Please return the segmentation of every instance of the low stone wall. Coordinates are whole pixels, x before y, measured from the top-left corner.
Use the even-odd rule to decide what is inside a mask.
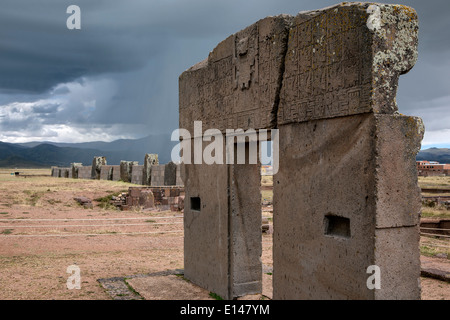
[[[176,211],[180,211],[184,209],[184,187],[130,187],[125,202],[120,205],[122,210],[129,210],[134,207],[139,207],[143,209],[155,209]]]
[[[91,179],[92,166],[91,168],[91,166],[80,166],[82,167],[78,167],[78,179]]]
[[[105,157],[95,157],[92,166],[84,166],[80,163],[72,163],[70,168],[51,167],[51,176],[56,177],[80,179],[94,179],[118,181],[122,181],[140,185],[151,185],[152,187],[173,186],[183,186],[183,182],[181,178],[181,165],[171,162],[164,165],[157,164],[151,165],[151,163],[157,163],[157,155],[151,155],[153,158],[147,157],[147,166],[141,165],[136,161],[121,161],[121,165],[107,165]]]

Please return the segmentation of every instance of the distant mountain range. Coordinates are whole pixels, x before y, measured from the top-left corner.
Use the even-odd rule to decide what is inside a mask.
[[[450,164],[450,149],[446,148],[432,148],[420,151],[416,159],[419,160],[437,161],[437,162],[445,164]]]
[[[105,156],[108,164],[115,165],[119,165],[121,160],[133,161],[137,161],[142,165],[146,153],[154,153],[158,154],[160,163],[166,163],[170,162],[172,148],[178,143],[170,140],[170,134],[162,134],[160,135],[153,135],[139,139],[123,139],[109,142],[66,143],[44,142],[39,142],[19,143],[15,144],[0,142],[0,167],[15,168],[35,168],[55,166],[68,166],[73,162],[83,163],[83,165],[91,165],[94,156]]]
[[[154,153],[158,154],[160,163],[164,164],[171,161],[171,154],[172,148],[178,143],[171,141],[169,134],[162,134],[149,136],[139,139],[123,139],[110,142],[65,143],[45,142],[34,142],[13,144],[9,143],[0,142],[0,167],[15,168],[35,168],[55,166],[66,167],[75,162],[82,163],[85,165],[91,165],[94,156],[105,156],[108,164],[115,165],[120,164],[120,160],[137,161],[142,165],[146,153]],[[416,160],[421,160],[436,161],[442,163],[450,163],[450,149],[444,148],[430,148],[419,152]]]

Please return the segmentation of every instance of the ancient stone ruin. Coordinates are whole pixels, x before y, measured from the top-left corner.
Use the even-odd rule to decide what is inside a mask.
[[[94,157],[92,165],[91,174],[91,178],[94,179],[98,180],[100,179],[101,171],[102,166],[108,165],[105,157]]]
[[[69,168],[51,167],[51,176],[54,177],[80,179],[94,179],[101,180],[122,181],[139,185],[145,185],[157,187],[166,186],[177,186],[182,187],[183,183],[181,179],[181,166],[172,162],[165,164],[159,164],[157,154],[146,154],[144,161],[144,165],[139,165],[139,161],[121,161],[120,165],[107,165],[107,161],[105,157],[94,157],[91,166],[85,166],[81,163],[72,163]]]
[[[323,10],[300,12],[296,17],[285,15],[265,18],[225,39],[209,54],[208,58],[184,72],[179,78],[180,98],[179,105],[180,127],[193,132],[194,121],[202,121],[203,130],[215,128],[225,133],[225,129],[279,129],[279,169],[274,178],[273,293],[273,299],[420,299],[419,221],[420,199],[415,161],[424,132],[422,120],[399,114],[395,99],[399,77],[410,70],[417,60],[418,20],[416,12],[407,6],[370,3],[343,3]],[[185,192],[184,230],[185,234],[185,278],[227,299],[261,292],[262,273],[261,254],[260,164],[185,164],[182,169]],[[382,284],[379,289],[368,286],[370,266],[378,266]]]

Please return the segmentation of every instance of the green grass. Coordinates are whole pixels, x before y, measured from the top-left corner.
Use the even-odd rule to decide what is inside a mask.
[[[43,196],[44,192],[35,191],[27,190],[22,191],[30,197],[26,199],[27,203],[28,204],[32,206],[36,206],[37,203],[42,196]]]
[[[0,212],[0,214],[4,214],[4,215],[9,213],[7,212]]]
[[[422,205],[422,209],[421,216],[423,218],[450,218],[450,210],[447,210],[445,206],[441,205],[438,205],[433,202],[429,202]]]
[[[104,209],[115,209],[115,206],[111,204],[112,198],[112,197],[116,197],[120,195],[122,193],[127,192],[127,190],[123,191],[121,191],[112,193],[106,196],[94,199],[94,201],[99,202],[98,206]]]
[[[262,189],[261,194],[262,201],[266,200],[267,201],[271,201],[272,203],[273,199],[273,191],[271,190],[263,190]]]
[[[14,229],[6,229],[1,232],[0,233],[0,234],[7,235],[11,234],[13,230]]]
[[[190,283],[190,280],[184,277],[184,274],[175,274],[175,276],[176,276],[189,283]]]
[[[131,292],[138,297],[139,300],[143,300],[144,298],[130,285],[129,284],[127,280],[131,278],[124,278],[124,282],[126,285],[129,291]]]
[[[425,245],[421,245],[420,248],[420,253],[425,256],[432,257],[436,256],[438,254],[443,254],[441,253],[447,254],[447,259],[450,259],[450,256],[448,252],[444,252],[435,247]]]
[[[224,300],[222,297],[217,294],[213,292],[211,292],[210,291],[209,296],[216,300]]]

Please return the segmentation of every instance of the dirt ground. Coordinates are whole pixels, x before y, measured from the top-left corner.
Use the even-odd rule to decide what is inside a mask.
[[[80,180],[46,177],[21,177],[26,174],[50,174],[42,170],[20,170],[22,176],[16,177],[11,175],[12,170],[1,169],[0,174],[0,300],[75,300],[79,299],[92,300],[104,300],[112,298],[99,283],[98,279],[155,273],[167,270],[183,269],[183,235],[182,216],[179,212],[133,211],[119,211],[112,208],[101,209],[94,200],[94,209],[85,209],[72,198],[80,196],[96,199],[117,192],[126,191],[130,185],[123,182]],[[423,299],[441,299],[450,300],[450,283],[426,278],[422,278]],[[272,267],[272,235],[263,235],[263,248],[262,263],[268,267]],[[67,281],[72,274],[67,272],[70,265],[79,267],[81,279],[81,289],[67,289]]]

